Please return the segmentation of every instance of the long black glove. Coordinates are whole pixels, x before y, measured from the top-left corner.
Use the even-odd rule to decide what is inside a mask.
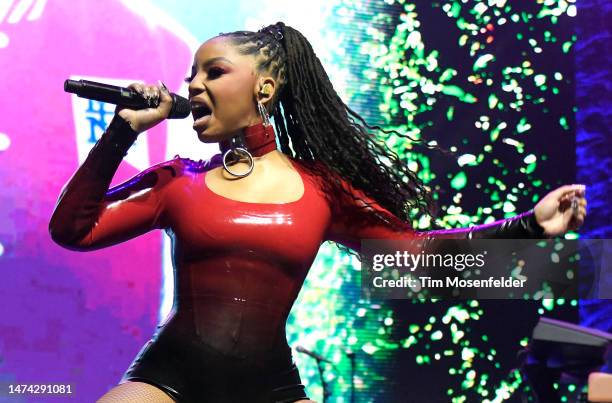
[[[465,228],[435,230],[420,232],[425,237],[433,239],[475,239],[479,238],[488,239],[536,239],[547,238],[542,227],[537,223],[533,209],[513,217],[488,224],[484,224]]]
[[[490,224],[486,224],[468,228],[468,232],[466,238],[470,239],[475,238],[506,239],[522,238],[527,239],[534,239],[545,238],[544,229],[537,223],[533,209],[526,212],[504,220],[500,220]]]
[[[138,133],[132,130],[129,124],[119,116],[115,115],[112,121],[102,136],[90,151],[86,159],[65,186],[59,197],[49,224],[49,231],[53,240],[57,243],[68,247],[73,245],[87,233],[94,224],[100,207],[114,175],[131,145],[135,142]]]

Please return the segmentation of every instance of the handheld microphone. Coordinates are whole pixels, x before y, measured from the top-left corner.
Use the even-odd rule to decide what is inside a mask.
[[[319,361],[327,362],[329,363],[333,363],[328,359],[324,357],[301,346],[296,346],[296,351],[303,353],[312,357]]]
[[[84,80],[71,80],[69,79],[64,81],[64,92],[73,93],[79,97],[122,106],[132,109],[156,108],[159,104],[159,100],[148,100],[134,90],[127,88],[106,84]],[[172,93],[170,95],[173,101],[171,110],[168,117],[170,119],[185,118],[190,115],[191,109],[189,101],[185,98]]]

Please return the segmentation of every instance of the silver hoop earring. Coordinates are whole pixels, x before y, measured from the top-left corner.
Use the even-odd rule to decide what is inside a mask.
[[[264,105],[260,102],[258,102],[257,105],[259,112],[260,116],[261,116],[263,121],[263,125],[266,127],[271,125],[270,118],[269,120],[269,115]]]

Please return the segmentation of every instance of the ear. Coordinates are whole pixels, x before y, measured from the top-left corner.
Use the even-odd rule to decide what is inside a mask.
[[[257,101],[260,102],[266,106],[273,98],[275,93],[276,88],[276,84],[275,80],[271,77],[261,77],[257,82],[255,90],[255,96]]]

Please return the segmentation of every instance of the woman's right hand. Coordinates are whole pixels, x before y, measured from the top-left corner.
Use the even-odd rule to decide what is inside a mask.
[[[134,131],[140,133],[153,127],[168,117],[172,106],[172,99],[169,92],[161,82],[159,86],[136,83],[129,84],[128,88],[133,89],[145,97],[155,100],[159,98],[160,102],[158,108],[149,108],[138,110],[129,109],[125,107],[117,106],[114,112],[128,122]]]

